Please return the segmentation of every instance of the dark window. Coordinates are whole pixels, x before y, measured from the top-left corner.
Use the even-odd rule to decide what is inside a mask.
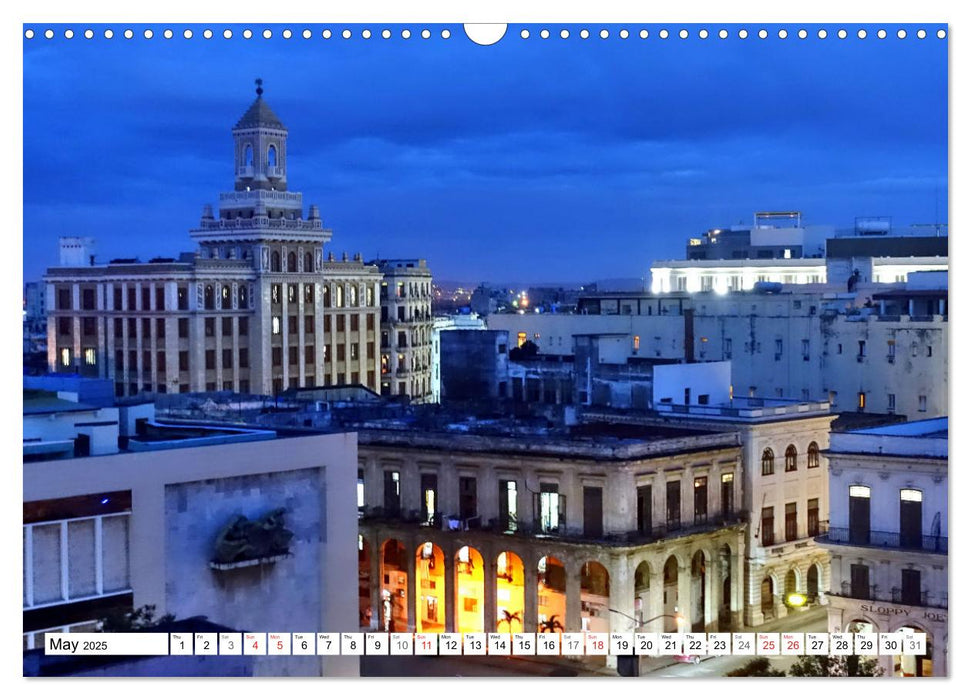
[[[123,372],[124,366],[124,352],[118,349],[115,353],[115,368],[116,372]]]
[[[774,474],[774,453],[770,448],[766,448],[763,452],[762,457],[762,475],[770,475]]]
[[[222,349],[222,366],[224,369],[232,367],[233,361],[233,354],[232,349]]]
[[[761,515],[760,538],[763,546],[771,546],[774,542],[774,507],[768,507],[762,508]]]
[[[189,334],[189,318],[178,318],[178,338],[188,338]]]
[[[158,351],[156,354],[156,365],[158,373],[163,373],[165,370],[166,356],[164,351]]]
[[[271,352],[272,358],[272,364],[276,366],[282,365],[282,347],[273,347]]]
[[[291,314],[288,318],[288,334],[292,335],[296,335],[298,332],[298,317]]]
[[[652,489],[651,485],[643,485],[637,487],[637,533],[644,535],[650,535],[652,531]]]
[[[729,473],[721,475],[721,510],[724,515],[731,515],[734,511],[734,474]]]
[[[151,319],[144,318],[146,319],[142,319],[142,333],[143,339],[149,339],[151,335]]]
[[[113,310],[122,310],[122,291],[120,285],[115,285],[113,288]]]
[[[921,574],[919,570],[913,569],[901,569],[901,598],[899,602],[906,605],[922,605],[921,594]]]
[[[164,286],[160,285],[156,287],[156,310],[165,310],[165,291]]]
[[[475,477],[460,477],[459,484],[459,515],[460,519],[465,520],[477,516],[477,486]]]
[[[922,544],[922,492],[918,490],[906,489],[900,491],[900,546],[904,548],[920,549]]]
[[[231,317],[223,317],[221,323],[223,336],[232,336],[232,331],[233,321]]]
[[[96,318],[92,317],[83,317],[81,325],[82,327],[82,334],[86,336],[96,335],[97,331],[97,325]]]
[[[681,485],[680,481],[668,481],[666,487],[667,525],[668,529],[674,530],[680,528],[681,522]]]
[[[500,525],[503,531],[513,531],[517,530],[518,498],[517,485],[515,480],[499,480],[499,503]]]
[[[248,348],[239,348],[239,368],[248,368]]]
[[[707,477],[696,477],[694,480],[694,519],[696,523],[702,523],[707,521],[708,511],[708,481]]]
[[[304,332],[309,335],[314,333],[314,317],[311,315],[306,315],[304,318]]]
[[[373,342],[367,342],[367,359],[371,360],[375,359],[375,346]]]
[[[601,487],[595,487],[583,486],[583,506],[584,518],[583,522],[584,536],[594,538],[600,538],[603,534],[603,499]]]
[[[355,314],[350,317],[350,329],[352,332],[359,331],[359,316]]]
[[[809,499],[807,505],[807,516],[808,536],[814,537],[819,535],[819,503],[818,499]]]
[[[115,337],[120,340],[122,338],[124,331],[124,324],[123,319],[119,318],[115,318],[113,323],[114,333]]]
[[[137,319],[129,318],[128,321],[128,338],[132,339],[136,338],[137,334]]]
[[[798,539],[797,503],[787,503],[785,506],[785,537],[786,541],[790,541]]]
[[[271,254],[271,272],[281,272],[281,266],[280,253],[274,250]]]
[[[337,355],[336,359],[339,363],[345,361],[345,345],[337,345]],[[339,382],[340,385],[344,382]]]
[[[400,511],[400,473],[397,471],[384,471],[384,510],[387,515],[397,515]]]
[[[179,371],[189,371],[189,351],[179,351]]]
[[[58,333],[62,335],[70,335],[72,331],[71,330],[71,323],[72,319],[69,317],[59,317],[57,325],[58,329]]]
[[[861,564],[851,564],[851,588],[850,593],[851,597],[859,599],[868,600],[871,598],[871,592],[869,580],[869,566]]]
[[[239,336],[248,336],[248,317],[239,317],[238,322]]]
[[[151,309],[151,288],[147,286],[142,286],[141,291],[141,309],[147,311]]]
[[[128,310],[136,310],[137,304],[136,288],[132,285],[127,286],[127,306]],[[137,393],[137,386],[136,391],[131,393]]]
[[[142,371],[146,373],[151,373],[152,363],[151,352],[144,349],[142,357],[143,361],[142,367]],[[151,389],[146,389],[146,391],[151,391]]]
[[[96,299],[95,290],[88,288],[81,291],[82,309],[87,310],[94,310],[96,306]]]
[[[808,447],[807,452],[807,468],[819,468],[819,448],[816,442],[811,442]]]
[[[63,288],[58,290],[57,297],[57,309],[62,310],[70,310],[72,306],[72,296],[70,288]]]
[[[210,337],[215,336],[215,319],[211,317],[208,317],[204,319],[205,336]]]
[[[795,446],[790,444],[786,449],[785,456],[785,471],[788,472],[796,471],[797,467],[797,452]]]
[[[421,484],[421,521],[426,524],[432,524],[434,521],[434,517],[438,509],[437,478],[437,474],[421,474],[420,478]]]
[[[305,351],[304,355],[306,364],[313,364],[315,361],[315,354],[313,345],[305,345]]]
[[[850,495],[849,502],[849,539],[852,544],[869,544],[870,538],[870,488],[865,486],[851,486],[849,491]]]
[[[207,370],[211,370],[215,369],[216,362],[215,359],[215,350],[205,350],[205,366]]]
[[[156,338],[165,338],[165,319],[156,319]]]
[[[323,324],[324,332],[327,333],[331,332],[331,318],[329,315],[325,315],[323,320]]]
[[[298,364],[299,360],[299,348],[295,346],[288,347],[288,362],[290,365],[294,365]]]
[[[345,319],[344,315],[338,315],[336,318],[336,332],[345,332]]]
[[[366,330],[370,331],[374,331],[374,317],[371,313],[366,316]]]

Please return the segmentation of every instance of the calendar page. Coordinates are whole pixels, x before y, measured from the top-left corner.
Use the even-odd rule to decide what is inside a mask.
[[[263,7],[209,12],[179,2],[174,7],[23,9],[22,60],[22,167],[12,164],[23,228],[22,675],[26,677],[258,677],[447,679],[464,693],[487,689],[457,678],[558,678],[909,677],[949,677],[949,234],[950,15],[933,3],[889,17],[835,7],[810,22],[773,8],[563,8],[549,14],[507,3],[485,11]]]

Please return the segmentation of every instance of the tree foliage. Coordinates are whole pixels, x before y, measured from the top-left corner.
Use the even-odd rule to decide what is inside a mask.
[[[515,361],[532,358],[538,354],[539,348],[537,344],[529,340],[525,340],[521,346],[511,349],[509,353],[509,359]]]
[[[123,608],[111,610],[105,617],[100,620],[100,628],[102,632],[126,632],[150,628],[157,625],[173,621],[176,616],[169,614],[155,620],[155,605],[147,605],[140,608],[130,610]]]
[[[785,676],[785,672],[772,668],[770,660],[766,657],[756,657],[741,667],[732,671],[727,672],[724,676],[731,677],[780,677]]]
[[[789,677],[845,677],[852,676],[875,677],[883,675],[883,669],[876,659],[856,656],[837,656],[803,655],[791,666],[788,673]]]

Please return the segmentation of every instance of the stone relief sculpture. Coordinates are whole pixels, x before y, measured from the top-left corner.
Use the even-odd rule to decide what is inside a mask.
[[[250,520],[244,516],[237,516],[222,529],[216,539],[213,564],[230,564],[247,561],[264,559],[289,554],[289,545],[295,533],[285,528],[284,519],[285,508],[278,508],[267,513],[257,520]]]

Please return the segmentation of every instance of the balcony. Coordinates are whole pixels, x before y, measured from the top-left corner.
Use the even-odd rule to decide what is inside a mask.
[[[946,592],[934,596],[926,589],[905,595],[901,587],[894,587],[890,589],[889,593],[882,591],[877,584],[855,586],[849,581],[842,581],[839,590],[836,594],[842,597],[868,601],[892,603],[902,605],[947,609],[948,605],[948,597]]]
[[[834,544],[877,548],[910,550],[948,554],[948,538],[937,535],[902,536],[898,532],[869,531],[859,532],[844,528],[829,527],[827,532],[817,538],[821,544]]]

